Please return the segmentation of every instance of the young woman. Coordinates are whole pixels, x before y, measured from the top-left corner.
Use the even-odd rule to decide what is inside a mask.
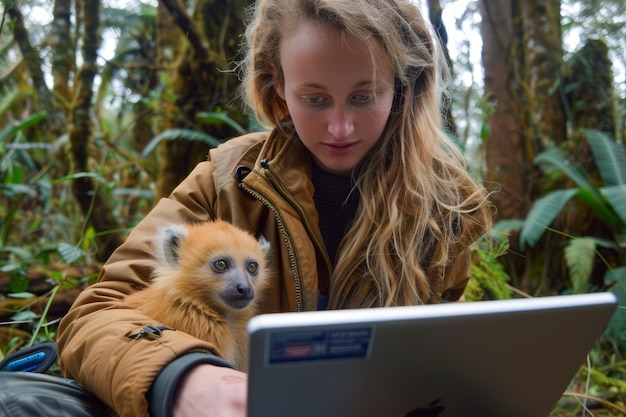
[[[58,339],[62,371],[121,415],[136,416],[147,414],[245,416],[246,375],[228,366],[214,346],[178,331],[154,330],[159,323],[136,311],[124,308],[122,301],[127,294],[144,288],[151,275],[150,242],[158,227],[169,222],[197,222],[222,218],[270,241],[271,290],[264,296],[262,313],[423,304],[459,300],[469,277],[469,246],[491,226],[486,191],[474,183],[466,172],[462,156],[440,128],[441,95],[446,63],[428,26],[416,7],[407,0],[258,0],[246,33],[246,56],[241,65],[245,100],[268,131],[232,139],[214,150],[168,198],[160,201],[104,266],[98,283],[83,292],[61,324]]]

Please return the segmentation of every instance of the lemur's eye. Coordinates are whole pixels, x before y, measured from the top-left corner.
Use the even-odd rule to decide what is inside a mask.
[[[247,265],[247,270],[249,274],[256,275],[258,272],[258,267],[259,267],[258,263],[254,261],[250,261]]]
[[[215,260],[214,260],[212,264],[214,270],[218,271],[216,272],[221,272],[226,271],[229,267],[228,263],[225,259],[219,258]]]

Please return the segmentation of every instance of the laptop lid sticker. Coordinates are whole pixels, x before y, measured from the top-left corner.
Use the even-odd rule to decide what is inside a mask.
[[[361,327],[357,328],[346,328],[304,331],[300,330],[275,332],[271,333],[269,341],[270,345],[268,363],[273,364],[291,362],[314,361],[345,358],[366,358],[369,354],[373,336],[373,329],[369,327]]]

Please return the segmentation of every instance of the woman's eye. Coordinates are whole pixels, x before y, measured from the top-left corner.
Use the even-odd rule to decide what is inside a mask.
[[[309,97],[305,99],[306,102],[311,105],[318,105],[324,102],[324,98],[320,96],[316,96],[314,97]]]
[[[219,271],[217,272],[222,272],[227,270],[229,266],[228,265],[227,261],[223,259],[217,259],[213,261],[212,265],[214,270]]]
[[[252,261],[247,264],[247,269],[248,273],[253,274],[251,275],[256,275],[258,271],[259,266],[257,262]]]
[[[370,101],[371,97],[371,95],[367,94],[358,94],[353,96],[353,100],[357,102],[366,102]]]

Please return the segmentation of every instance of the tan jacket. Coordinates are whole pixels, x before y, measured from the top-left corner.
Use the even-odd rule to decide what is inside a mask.
[[[121,415],[140,416],[147,414],[146,393],[160,370],[176,358],[192,351],[216,352],[212,345],[180,332],[167,331],[157,338],[134,338],[144,326],[159,324],[136,311],[123,307],[122,299],[128,294],[143,288],[151,273],[150,242],[157,228],[168,223],[204,221],[219,218],[229,221],[255,234],[261,234],[271,243],[270,262],[273,284],[262,305],[262,313],[315,310],[319,276],[329,276],[331,268],[319,228],[313,197],[310,154],[300,141],[281,137],[277,134],[256,133],[229,140],[223,145],[209,152],[208,161],[199,164],[168,198],[162,199],[129,235],[125,243],[119,247],[103,267],[98,282],[82,292],[60,325],[57,339],[60,353],[59,362],[64,374],[78,381]],[[469,250],[462,248],[451,259],[457,259],[454,265],[431,279],[434,300],[445,298],[455,300],[461,295],[469,277]]]

